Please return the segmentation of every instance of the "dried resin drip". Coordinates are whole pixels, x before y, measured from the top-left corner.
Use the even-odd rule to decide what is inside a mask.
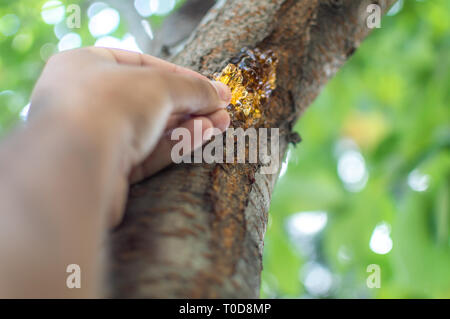
[[[245,48],[241,50],[240,55],[230,60],[230,63],[219,73],[214,75],[215,80],[219,81],[227,85],[231,90],[232,95],[231,104],[227,107],[232,117],[232,121],[239,121],[246,127],[254,126],[261,120],[262,112],[262,106],[266,101],[276,87],[276,76],[277,58],[272,50],[262,51],[256,48],[252,50]]]

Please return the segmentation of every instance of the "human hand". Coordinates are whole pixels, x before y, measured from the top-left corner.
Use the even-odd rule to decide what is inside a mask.
[[[112,149],[118,158],[118,173],[122,176],[113,197],[118,202],[114,205],[112,223],[117,224],[121,219],[123,206],[129,181],[136,182],[153,174],[171,163],[170,153],[172,145],[178,141],[170,141],[168,132],[175,127],[186,127],[191,133],[191,151],[207,141],[203,138],[195,140],[197,136],[193,134],[194,120],[202,120],[202,136],[206,129],[214,127],[223,131],[229,126],[230,117],[224,108],[229,104],[231,93],[226,86],[218,82],[211,82],[205,77],[195,72],[147,55],[113,49],[89,47],[61,53],[52,57],[47,64],[33,92],[31,100],[30,121],[45,113],[62,114],[59,118],[75,124],[78,130],[101,149],[105,148]]]

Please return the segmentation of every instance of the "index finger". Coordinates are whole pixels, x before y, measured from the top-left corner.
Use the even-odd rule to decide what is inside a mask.
[[[169,62],[153,56],[137,52],[130,51],[119,49],[108,48],[102,47],[88,47],[87,49],[92,52],[100,55],[118,63],[123,64],[139,66],[146,66],[157,67],[167,71],[175,73],[188,75],[193,76],[199,78],[208,80],[208,78],[194,71]]]

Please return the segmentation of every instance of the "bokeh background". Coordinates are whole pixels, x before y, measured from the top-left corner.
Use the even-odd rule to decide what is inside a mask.
[[[404,0],[398,2],[351,59],[339,72],[304,115],[295,128],[304,140],[298,145],[290,148],[273,196],[265,245],[261,292],[264,298],[450,298],[450,213],[449,208],[450,146],[450,0]],[[177,0],[80,1],[0,0],[0,138],[26,117],[31,89],[49,56],[59,51],[90,45],[108,46],[140,51],[145,41],[151,42],[165,18],[184,2]],[[66,24],[70,4],[79,4],[81,9],[81,28],[69,29]],[[379,265],[381,272],[381,288],[368,288],[366,281],[371,272],[366,269],[373,264]]]

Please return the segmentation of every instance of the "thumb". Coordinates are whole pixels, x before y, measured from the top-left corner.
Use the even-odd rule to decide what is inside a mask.
[[[161,77],[164,82],[171,100],[173,109],[172,113],[179,113],[201,115],[211,113],[229,105],[231,98],[231,91],[225,84],[215,81],[211,81],[204,79],[187,75],[164,72]]]

